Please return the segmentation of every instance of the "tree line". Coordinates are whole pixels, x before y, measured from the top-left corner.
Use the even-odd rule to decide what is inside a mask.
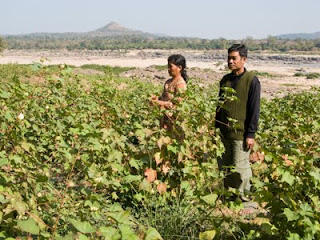
[[[6,47],[6,43],[0,36],[0,54]]]
[[[265,50],[286,52],[289,51],[316,51],[320,50],[320,39],[297,39],[293,40],[285,39],[280,39],[270,36],[265,39],[254,39],[250,37],[240,40],[228,40],[223,38],[215,39],[183,38],[161,37],[148,37],[141,35],[135,35],[108,37],[73,36],[57,37],[53,35],[31,36],[33,35],[24,35],[20,36],[6,36],[0,39],[0,52],[6,47],[9,49],[44,49],[59,50],[63,49],[72,50],[106,50],[129,49],[183,49],[206,50],[212,50],[225,49],[229,46],[235,43],[245,43],[251,51],[260,51]]]

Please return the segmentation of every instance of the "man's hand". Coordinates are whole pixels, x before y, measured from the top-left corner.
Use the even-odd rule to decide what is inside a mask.
[[[255,143],[255,139],[253,138],[246,138],[246,143],[247,147],[251,150],[253,149]]]

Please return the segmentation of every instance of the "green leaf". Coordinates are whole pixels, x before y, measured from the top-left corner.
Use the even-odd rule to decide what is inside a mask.
[[[65,156],[67,160],[72,160],[72,154],[71,156],[70,152],[66,151],[64,151],[64,156]]]
[[[27,208],[26,202],[25,204],[23,201],[18,201],[14,203],[14,208],[18,213],[20,215],[24,215]]]
[[[37,132],[39,132],[40,128],[35,124],[33,125],[32,126],[33,130]]]
[[[216,194],[211,194],[201,197],[200,198],[205,202],[211,206],[215,206],[215,203],[218,197],[218,195]]]
[[[34,219],[29,218],[31,219],[25,220],[19,220],[17,221],[17,225],[22,231],[30,233],[34,235],[38,235],[40,230],[39,226],[37,224],[34,220]]]
[[[8,92],[1,91],[0,94],[0,98],[7,99],[11,96],[10,95]]]
[[[143,176],[137,175],[129,175],[123,178],[123,180],[127,183],[136,182],[134,181],[140,182],[142,177]]]
[[[149,228],[144,239],[145,240],[161,240],[163,239],[159,233],[156,229],[151,227],[152,228]]]
[[[91,233],[95,232],[95,230],[92,225],[88,222],[86,221],[82,222],[78,220],[70,219],[69,218],[69,222],[80,232],[85,233]]]
[[[282,176],[281,182],[282,180],[282,182],[286,182],[291,186],[292,186],[295,180],[295,177],[291,175],[289,171],[285,171],[283,175]]]
[[[90,144],[94,150],[99,151],[102,149],[102,145],[100,143],[98,139],[94,138],[90,138],[89,140],[88,138],[88,143],[90,143]]]
[[[138,236],[137,236],[129,226],[125,225],[120,225],[119,227],[121,235],[121,239],[124,240],[139,240]]]
[[[139,202],[141,202],[143,198],[143,195],[140,193],[134,195],[134,199],[135,199]]]
[[[167,146],[167,150],[172,152],[176,154],[177,150],[177,148],[175,146],[169,145]]]
[[[311,171],[310,174],[313,178],[314,177],[315,180],[319,182],[320,180],[320,170],[318,169]]]
[[[0,167],[1,167],[8,164],[8,159],[6,158],[0,158]]]
[[[284,211],[285,216],[287,217],[288,221],[294,221],[298,219],[299,219],[299,215],[296,213],[292,211],[288,208],[285,208]]]
[[[300,236],[296,233],[290,233],[290,236],[286,239],[291,240],[302,240],[302,238],[300,238]]]
[[[206,231],[199,234],[199,239],[202,240],[213,240],[216,234],[216,231],[214,230],[208,230],[210,231]]]
[[[41,232],[40,235],[46,238],[50,238],[51,234],[47,232]]]
[[[314,204],[314,205],[319,206],[320,206],[319,196],[309,196],[312,200]]]
[[[130,166],[138,170],[139,170],[139,166],[138,162],[134,159],[131,159],[129,162]]]
[[[85,235],[81,234],[80,236],[79,234],[78,240],[89,240]]]
[[[32,144],[29,143],[24,141],[25,142],[21,142],[20,145],[22,148],[23,149],[28,152],[30,152],[30,151],[32,148]]]
[[[62,235],[64,236],[57,235],[53,238],[56,240],[74,240],[75,238],[74,234],[70,233],[67,235]]]
[[[118,162],[121,162],[123,154],[120,152],[115,150],[115,151],[112,152],[108,157],[108,162],[116,162],[114,161]]]
[[[11,155],[10,154],[9,159],[14,161],[16,164],[20,164],[22,161],[22,160],[21,156],[17,155]]]
[[[130,221],[129,217],[130,215],[130,211],[123,211],[123,210],[120,212],[109,213],[108,215],[115,220],[118,224],[123,224],[130,225],[134,224]]]
[[[124,168],[121,164],[116,163],[112,163],[111,166],[112,170],[115,171],[121,172],[125,169]]]
[[[10,122],[14,121],[14,119],[10,113],[11,112],[7,111],[4,116],[5,116],[6,120]]]
[[[272,155],[268,154],[264,157],[266,158],[263,160],[267,163],[273,162],[272,161]]]
[[[112,199],[116,200],[119,199],[119,198],[116,192],[112,192],[111,197],[112,195]]]
[[[99,228],[99,232],[101,233],[104,238],[105,236],[105,240],[120,240],[121,238],[120,232],[116,229],[110,226],[106,227],[101,227]]]
[[[139,186],[139,190],[141,190],[145,191],[150,192],[152,188],[151,184],[144,178],[142,182],[141,182]]]
[[[4,204],[4,202],[5,204],[7,200],[5,199],[4,195],[0,194],[0,203]],[[0,221],[1,223],[1,218]],[[1,213],[2,213],[2,212],[1,211]]]
[[[307,203],[304,203],[300,205],[300,215],[305,216],[307,216],[312,217],[313,215],[313,210],[311,206]]]

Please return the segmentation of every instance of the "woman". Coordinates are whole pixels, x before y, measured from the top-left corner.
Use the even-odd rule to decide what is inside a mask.
[[[179,54],[174,54],[176,55],[171,55],[168,59],[168,74],[172,77],[165,82],[163,91],[161,97],[151,96],[151,105],[157,105],[163,109],[174,109],[174,103],[172,102],[173,98],[177,97],[179,93],[185,92],[187,88],[187,83],[188,77],[186,71],[186,61],[183,56]],[[165,115],[161,122],[161,127],[168,129],[168,130],[172,130],[172,126],[173,120],[169,114],[165,114]],[[174,99],[179,102],[183,99],[178,97],[178,98]]]

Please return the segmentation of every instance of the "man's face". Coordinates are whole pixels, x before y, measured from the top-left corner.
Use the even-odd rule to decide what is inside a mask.
[[[233,71],[237,71],[243,68],[247,58],[245,57],[241,57],[239,53],[240,52],[233,51],[228,54],[228,68]]]

